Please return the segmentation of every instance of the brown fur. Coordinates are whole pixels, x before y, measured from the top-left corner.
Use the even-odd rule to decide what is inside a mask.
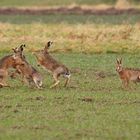
[[[130,82],[131,81],[135,83],[136,84],[138,82],[140,82],[140,69],[128,68],[123,68],[122,65],[122,59],[118,60],[120,59],[117,59],[116,67],[116,71],[117,71],[120,77],[120,78],[122,81],[124,87],[127,88]]]
[[[25,45],[25,43],[23,46],[23,44],[19,47],[18,47],[11,49],[15,52],[13,53],[18,53],[18,54],[23,60],[24,61],[25,60],[25,56],[24,56],[23,52]],[[17,70],[15,71],[11,73],[10,74],[11,79],[12,78],[16,78],[18,76],[16,75],[21,75],[21,72],[19,71],[18,70],[15,65],[14,67],[13,65],[13,69],[14,68]]]
[[[54,83],[51,87],[51,88],[56,87],[59,83],[60,82],[58,78],[61,76],[59,75],[63,75],[66,79],[65,85],[64,86],[66,87],[70,79],[70,72],[68,68],[64,65],[55,60],[49,53],[48,50],[50,47],[52,43],[53,42],[49,41],[43,50],[37,51],[33,54],[36,56],[36,57],[38,61],[39,65],[41,65],[43,68],[51,73],[52,73],[54,79]]]
[[[38,71],[27,62],[25,62],[25,65],[21,66],[22,65],[17,66],[17,70],[21,73],[22,77],[22,79],[24,82],[29,84],[30,86],[33,82],[35,84],[37,88],[41,88],[42,86],[42,77]]]
[[[32,66],[27,62],[23,53],[23,49],[24,51],[23,47],[25,47],[25,45],[21,45],[19,48],[15,48],[14,51],[19,53],[22,58],[24,62],[24,65],[18,65],[16,68],[16,70],[14,74],[13,73],[14,77],[17,73],[21,75],[22,77],[22,81],[29,84],[29,85],[34,84],[37,88],[41,88],[42,86],[42,77],[40,73]]]
[[[8,70],[10,68],[14,68],[19,65],[23,65],[24,64],[21,57],[20,57],[18,53],[13,54],[15,55],[10,55],[3,57],[0,61],[0,86],[4,87],[2,86],[8,86],[7,82]]]

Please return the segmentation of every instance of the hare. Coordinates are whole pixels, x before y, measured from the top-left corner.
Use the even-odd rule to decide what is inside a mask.
[[[41,87],[42,89],[42,83],[43,85],[42,81],[42,77],[40,73],[31,65],[27,62],[23,53],[23,49],[24,51],[23,47],[25,47],[25,45],[22,45],[18,48],[13,49],[16,51],[14,52],[18,52],[22,58],[24,62],[24,65],[19,65],[16,67],[16,71],[15,73],[21,74],[22,78],[22,81],[29,84],[29,85],[34,84],[35,84],[36,87],[40,89]]]
[[[26,60],[24,65],[20,65],[15,68],[17,68],[17,72],[18,71],[21,73],[23,82],[28,83],[30,86],[33,82],[34,83],[36,87],[40,89],[41,87],[42,89],[42,83],[43,85],[42,81],[42,77],[40,73],[33,67],[28,63],[27,62]]]
[[[8,76],[8,69],[10,68],[14,68],[19,65],[24,65],[24,63],[22,59],[19,54],[19,53],[16,52],[15,54],[15,51],[13,55],[9,55],[4,57],[0,60],[0,86],[3,87],[9,86],[8,85],[6,81]]]
[[[44,46],[46,47],[42,50],[36,51],[33,53],[36,57],[39,64],[40,65],[46,70],[53,75],[54,80],[54,84],[49,87],[51,88],[55,87],[60,83],[59,79],[60,75],[63,75],[66,79],[65,85],[64,86],[66,87],[70,79],[70,75],[71,77],[69,69],[64,65],[55,60],[49,53],[48,50],[51,46],[53,43],[54,42],[50,41]]]
[[[125,68],[122,67],[122,59],[117,59],[116,62],[117,62],[116,65],[116,71],[117,71],[119,75],[121,80],[122,80],[123,85],[126,89],[128,86],[130,81],[134,82],[136,84],[138,82],[140,82],[140,69]]]
[[[25,46],[25,43],[24,45],[22,44],[19,48],[17,47],[12,49],[14,52],[19,54],[21,58],[25,60],[25,57],[23,53],[23,50]],[[10,77],[13,78],[14,78],[18,75],[16,74],[20,75],[21,74],[20,71],[17,70],[15,66],[13,66],[14,70],[15,68],[16,70],[17,71],[10,73]]]

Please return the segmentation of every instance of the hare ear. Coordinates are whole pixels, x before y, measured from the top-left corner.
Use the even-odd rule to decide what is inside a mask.
[[[13,48],[12,49],[15,53],[15,49]]]
[[[17,49],[16,51],[17,48],[13,48],[11,49],[15,52],[13,53],[17,53]]]
[[[25,49],[22,47],[25,47],[25,44],[20,46],[20,51],[23,51]]]
[[[48,41],[47,45],[48,47],[49,49],[53,43],[52,41]]]
[[[120,62],[120,60],[117,58],[116,60],[118,65]]]
[[[48,46],[46,44],[44,50],[47,51],[48,50]]]
[[[49,41],[45,46],[44,50],[47,51],[49,48]]]
[[[47,47],[50,48],[51,41],[50,43],[50,40],[47,44]]]
[[[120,60],[120,64],[122,64],[122,57]]]

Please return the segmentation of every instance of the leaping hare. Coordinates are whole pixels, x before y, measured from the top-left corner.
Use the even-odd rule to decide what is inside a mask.
[[[49,53],[48,50],[51,46],[54,43],[50,41],[44,46],[46,47],[42,50],[36,51],[33,53],[36,57],[39,64],[40,65],[46,70],[51,73],[52,73],[54,80],[54,84],[49,87],[51,88],[55,87],[60,83],[59,79],[60,75],[63,75],[66,79],[65,85],[64,86],[66,87],[70,79],[70,72],[68,68],[64,65],[55,60]]]
[[[120,77],[120,78],[122,81],[123,86],[126,88],[128,87],[130,81],[134,82],[136,84],[138,82],[140,82],[140,69],[125,68],[122,67],[122,59],[117,59],[116,62],[117,62],[116,65],[116,70],[118,73]]]

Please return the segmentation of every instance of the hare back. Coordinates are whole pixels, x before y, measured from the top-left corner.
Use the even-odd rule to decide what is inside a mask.
[[[123,68],[126,70],[135,71],[140,72],[140,69],[138,68]]]
[[[70,73],[67,67],[63,66],[61,66],[57,67],[54,71],[54,73],[62,74],[66,77],[70,75]]]
[[[138,81],[138,77],[140,77],[140,71],[135,69],[125,69],[124,71],[124,75],[128,77],[131,81]]]
[[[11,56],[13,55],[7,55],[9,56],[4,56],[4,57],[0,59],[0,67],[4,67],[2,66],[6,64],[4,63],[11,63],[11,59],[12,61],[14,60],[10,58],[13,58]]]

